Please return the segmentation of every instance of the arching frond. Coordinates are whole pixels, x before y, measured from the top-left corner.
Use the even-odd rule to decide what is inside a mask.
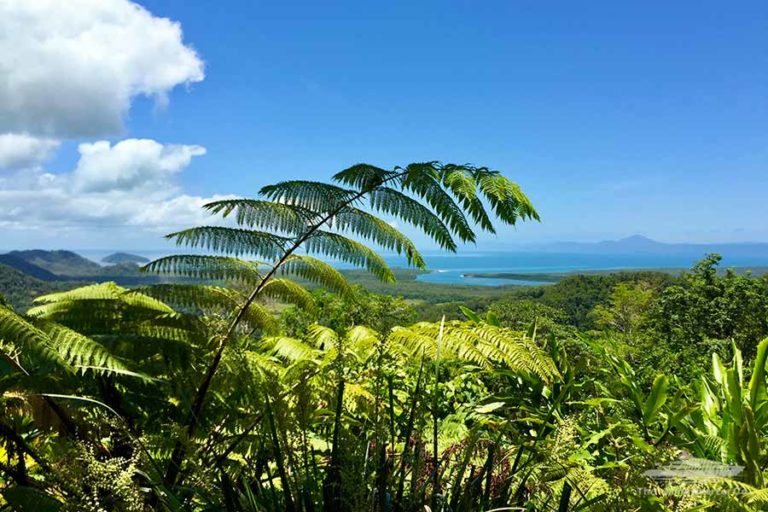
[[[38,327],[47,334],[51,344],[66,362],[82,372],[90,371],[100,374],[117,374],[139,376],[136,372],[131,372],[127,366],[102,345],[90,338],[68,328],[50,321],[38,321]]]
[[[435,212],[457,237],[464,242],[474,242],[476,237],[463,212],[451,196],[443,187],[441,176],[433,163],[425,163],[423,164],[410,164],[407,168],[407,173],[403,179],[402,184],[403,189],[408,190],[427,202]]]
[[[277,278],[269,281],[262,289],[262,295],[295,305],[305,310],[314,311],[316,307],[315,301],[312,295],[302,286],[288,279],[282,278]]]
[[[308,238],[304,247],[307,252],[311,253],[320,254],[361,267],[365,268],[385,282],[395,282],[395,277],[391,270],[382,257],[365,245],[335,233],[317,230],[312,236]]]
[[[345,277],[335,268],[322,260],[306,255],[291,255],[280,268],[281,273],[289,275],[293,275],[323,286],[330,291],[334,292],[346,297],[350,297],[354,295],[354,291]]]
[[[471,170],[467,166],[447,165],[442,168],[443,174],[443,183],[458,200],[462,208],[472,217],[473,221],[486,231],[491,233],[495,233],[495,229],[489,217],[481,200],[477,194],[477,183],[472,174]]]
[[[228,199],[209,203],[203,206],[213,213],[219,213],[225,218],[234,212],[236,221],[238,225],[267,230],[295,234],[303,232],[307,227],[309,221],[316,216],[315,212],[297,205],[264,200],[246,199]]]
[[[317,349],[312,347],[297,339],[283,336],[265,338],[260,344],[260,349],[264,351],[275,355],[288,362],[295,362],[301,360],[310,360],[316,358],[321,352]]]
[[[354,207],[347,207],[336,215],[332,220],[332,226],[343,231],[348,231],[360,237],[371,240],[380,246],[395,251],[399,254],[405,253],[408,263],[420,269],[426,268],[426,263],[411,240],[385,221],[369,213]]]
[[[455,252],[457,247],[449,230],[438,216],[418,201],[393,188],[382,187],[373,191],[369,194],[371,207],[377,211],[392,215],[420,229],[428,236],[438,243],[441,248]]]
[[[179,276],[205,280],[231,280],[257,285],[261,278],[259,267],[267,263],[247,261],[238,258],[222,256],[198,255],[172,255],[155,260],[142,267],[142,271],[160,274]]]
[[[317,347],[323,350],[327,350],[335,346],[339,343],[339,336],[334,330],[328,327],[317,324],[314,324],[308,327],[308,337],[313,343]]]
[[[260,329],[268,334],[276,334],[279,330],[279,326],[273,315],[262,305],[255,303],[250,303],[244,313],[243,319],[246,325],[252,329]]]
[[[142,293],[178,307],[206,310],[218,310],[236,307],[244,298],[237,292],[228,288],[219,286],[192,284],[158,284],[140,288],[130,293]]]
[[[333,180],[356,188],[361,191],[374,189],[397,175],[397,171],[389,171],[369,164],[361,163],[352,166],[334,175]]]
[[[513,331],[489,325],[460,322],[448,322],[444,326],[440,349],[441,354],[458,358],[481,366],[490,367],[502,364],[512,370],[534,375],[546,381],[551,381],[557,375],[557,371],[550,357],[529,338]],[[404,347],[412,354],[423,354],[435,358],[440,328],[439,324],[421,322],[407,328],[397,327],[392,330],[388,340]]]
[[[122,306],[140,310],[144,310],[151,314],[167,314],[175,312],[168,305],[152,297],[119,286],[112,281],[98,284],[85,286],[68,291],[44,295],[36,298],[34,301],[36,305],[28,311],[28,315],[42,318],[57,319],[62,315],[75,310],[90,309],[96,317],[100,314],[111,317],[118,313],[113,305],[119,302]]]
[[[48,335],[43,331],[24,318],[5,306],[0,306],[0,340],[5,342],[21,350],[34,353],[46,363],[64,367],[69,366],[50,341]]]
[[[175,240],[177,245],[184,245],[194,248],[198,247],[225,254],[244,255],[248,254],[269,259],[275,259],[281,255],[289,239],[275,234],[253,230],[215,226],[201,226],[169,234],[166,238]]]
[[[320,182],[296,180],[294,181],[286,181],[263,187],[259,193],[262,197],[281,203],[299,206],[317,213],[331,212],[356,196],[359,192]]]
[[[522,191],[518,185],[499,173],[489,171],[480,175],[478,182],[479,188],[487,199],[497,217],[507,224],[514,225],[518,219],[524,220],[529,219],[541,220],[532,204]]]

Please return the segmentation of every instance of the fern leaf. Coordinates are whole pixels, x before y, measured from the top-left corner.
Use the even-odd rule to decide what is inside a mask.
[[[462,242],[474,242],[476,237],[461,209],[442,185],[442,179],[433,162],[423,164],[410,164],[407,168],[407,173],[402,182],[403,189],[410,191],[426,201],[449,228]]]
[[[183,308],[194,308],[202,310],[218,310],[235,307],[242,299],[241,295],[237,292],[228,288],[209,285],[165,284],[159,284],[141,288],[131,293],[141,293]]]
[[[255,303],[251,303],[245,311],[243,318],[244,322],[252,329],[260,329],[268,334],[274,334],[279,332],[279,326],[273,315],[262,305]]]
[[[281,203],[272,201],[248,199],[232,199],[208,203],[203,207],[214,213],[219,213],[225,218],[234,212],[236,221],[238,225],[267,230],[295,234],[303,232],[306,228],[310,220],[316,216],[315,212],[297,205]]]
[[[387,249],[395,251],[399,254],[405,253],[408,263],[420,269],[426,268],[426,263],[411,240],[385,221],[365,211],[352,207],[347,207],[336,215],[332,220],[333,227],[343,231],[348,231],[360,237],[368,239]]]
[[[418,228],[440,245],[440,247],[454,253],[457,248],[450,231],[439,217],[428,208],[416,200],[395,189],[383,187],[373,191],[370,195],[370,204],[373,209],[380,212],[392,215]]]
[[[263,187],[258,194],[270,200],[285,204],[298,206],[319,214],[333,211],[356,196],[358,192],[333,185],[319,182],[297,180],[293,181],[286,181]]]
[[[370,191],[380,186],[397,175],[397,171],[388,171],[369,164],[360,163],[352,166],[334,175],[333,180],[343,184],[356,187],[359,191]]]
[[[322,260],[305,255],[292,255],[282,266],[280,270],[282,274],[293,275],[321,285],[330,291],[334,292],[346,297],[350,297],[354,296],[354,291],[345,277],[335,268]]]
[[[142,271],[160,274],[180,276],[205,280],[230,280],[252,284],[256,284],[262,280],[258,268],[266,263],[246,261],[238,258],[222,256],[194,255],[172,255],[155,260],[142,267]]]
[[[334,259],[346,262],[356,266],[365,268],[384,282],[395,282],[394,274],[381,256],[365,245],[335,233],[319,230],[307,239],[304,249],[309,253],[322,254]]]
[[[304,360],[310,360],[316,358],[319,354],[318,350],[297,339],[283,336],[278,337],[273,337],[265,338],[260,344],[260,348],[265,351],[275,355],[286,361],[293,362]]]
[[[283,302],[293,304],[305,310],[312,311],[316,309],[315,301],[312,295],[305,288],[291,280],[282,278],[277,278],[269,281],[262,289],[261,293],[266,296],[279,300]]]
[[[244,255],[248,254],[269,259],[276,259],[282,254],[289,239],[275,234],[244,229],[215,226],[202,226],[168,234],[166,238],[175,240],[177,245],[184,245],[194,248],[198,247],[225,254]]]

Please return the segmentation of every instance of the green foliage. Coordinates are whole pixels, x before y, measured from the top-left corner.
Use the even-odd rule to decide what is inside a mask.
[[[734,340],[739,348],[750,356],[754,355],[759,340],[768,335],[768,277],[753,278],[748,275],[738,275],[730,269],[721,277],[717,272],[717,266],[722,258],[718,255],[709,255],[681,277],[681,283],[664,290],[655,305],[653,319],[655,329],[673,345],[699,344],[709,339]]]
[[[263,188],[259,198],[216,201],[206,208],[225,218],[224,224],[170,234],[176,241],[220,253],[171,256],[148,264],[144,270],[199,282],[174,282],[129,289],[110,282],[43,295],[24,316],[0,301],[0,506],[14,510],[374,511],[567,510],[760,510],[765,507],[768,427],[767,340],[765,336],[765,281],[747,276],[718,275],[711,257],[677,280],[662,273],[640,272],[574,277],[538,289],[491,291],[464,300],[470,292],[432,288],[429,307],[413,300],[416,288],[383,288],[388,294],[371,293],[372,283],[417,275],[389,269],[370,244],[402,253],[418,268],[424,262],[413,244],[376,214],[418,226],[447,250],[476,239],[476,229],[494,232],[494,224],[539,218],[517,185],[488,169],[431,162],[387,170],[361,163],[335,175],[336,185],[295,180]],[[740,480],[723,477],[656,482],[643,474],[688,454],[745,467]],[[340,270],[310,254],[330,256],[372,273],[364,289],[347,281],[359,271]],[[238,255],[255,256],[265,261],[243,261]],[[711,367],[703,377],[702,357]]]

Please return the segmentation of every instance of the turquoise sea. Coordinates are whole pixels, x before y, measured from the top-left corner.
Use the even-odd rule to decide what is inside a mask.
[[[636,253],[632,254],[598,254],[543,252],[465,252],[455,255],[440,253],[424,253],[430,271],[417,277],[419,281],[444,284],[497,286],[502,285],[541,285],[541,281],[519,279],[473,278],[465,275],[471,273],[493,273],[504,272],[525,274],[556,273],[628,269],[650,269],[654,268],[675,269],[684,269],[689,268],[704,255],[655,254]],[[722,265],[743,268],[768,267],[768,256],[742,256],[730,257],[725,253]],[[95,261],[99,261],[116,250],[81,250],[76,252]],[[174,251],[162,250],[129,250],[123,252],[129,252],[153,259],[169,254]],[[390,266],[405,268],[407,264],[405,259],[396,255],[384,256]],[[339,264],[339,268],[349,268],[349,265]]]

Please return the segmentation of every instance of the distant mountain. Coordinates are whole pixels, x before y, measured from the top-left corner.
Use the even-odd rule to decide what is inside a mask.
[[[64,250],[47,251],[45,250],[26,250],[24,251],[12,251],[6,255],[21,259],[30,264],[34,265],[58,276],[89,276],[101,274],[102,266],[73,252]]]
[[[33,278],[45,281],[54,281],[59,279],[59,277],[53,273],[37,265],[30,263],[21,257],[11,253],[7,254],[0,254],[0,264],[11,268]]]
[[[100,261],[111,264],[132,263],[141,264],[148,263],[150,260],[144,257],[137,255],[128,253],[118,252],[105,257]]]
[[[635,235],[617,240],[608,240],[594,243],[574,242],[560,242],[546,245],[541,248],[548,251],[570,253],[611,254],[658,254],[700,257],[707,253],[718,253],[733,257],[764,257],[768,259],[768,243],[747,242],[743,243],[715,243],[707,244],[665,243],[656,241],[641,235]]]

